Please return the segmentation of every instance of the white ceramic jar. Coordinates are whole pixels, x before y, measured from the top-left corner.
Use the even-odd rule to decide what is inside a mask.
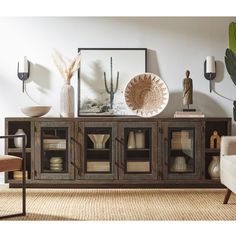
[[[220,177],[220,156],[212,156],[212,160],[209,165],[208,168],[208,172],[211,178],[214,179],[219,179]]]
[[[145,135],[144,131],[140,130],[137,130],[135,133],[135,138],[136,148],[142,149],[145,148]]]
[[[23,146],[23,138],[19,137],[15,137],[14,140],[14,144],[16,148],[22,148]],[[17,135],[25,135],[26,139],[25,137],[25,146],[27,146],[27,137],[24,131],[22,130],[24,129],[18,129],[16,133],[14,134]]]
[[[130,131],[129,133],[128,140],[128,149],[132,149],[136,148],[135,137],[134,131]]]

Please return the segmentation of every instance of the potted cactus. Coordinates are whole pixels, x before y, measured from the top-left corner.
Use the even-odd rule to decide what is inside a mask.
[[[226,68],[234,84],[236,85],[236,22],[231,22],[229,26],[229,48],[226,49],[225,56],[225,62]],[[233,101],[233,105],[234,105],[233,109],[234,119],[236,122],[236,101]]]

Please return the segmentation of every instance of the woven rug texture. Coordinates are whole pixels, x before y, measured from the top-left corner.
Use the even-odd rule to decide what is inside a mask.
[[[228,204],[222,204],[226,189],[27,189],[27,216],[11,218],[6,220],[78,220],[82,221],[99,220],[144,220],[146,221],[155,220],[236,220],[236,196],[232,194]],[[0,192],[0,215],[19,212],[21,208],[21,189],[2,189]]]

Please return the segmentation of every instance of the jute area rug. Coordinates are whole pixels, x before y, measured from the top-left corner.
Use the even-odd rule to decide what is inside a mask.
[[[225,189],[132,189],[27,189],[27,216],[23,217],[16,217],[7,220],[46,220],[112,220],[236,220],[236,196],[232,195],[227,205],[222,205]],[[20,210],[21,204],[21,191],[17,189],[0,190],[0,215],[16,212]]]

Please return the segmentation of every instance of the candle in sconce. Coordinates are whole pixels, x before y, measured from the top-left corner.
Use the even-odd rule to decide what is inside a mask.
[[[216,73],[215,66],[215,60],[214,56],[207,56],[206,59],[206,73]]]
[[[28,61],[26,56],[24,56],[19,62],[19,69],[18,73],[28,73]]]

